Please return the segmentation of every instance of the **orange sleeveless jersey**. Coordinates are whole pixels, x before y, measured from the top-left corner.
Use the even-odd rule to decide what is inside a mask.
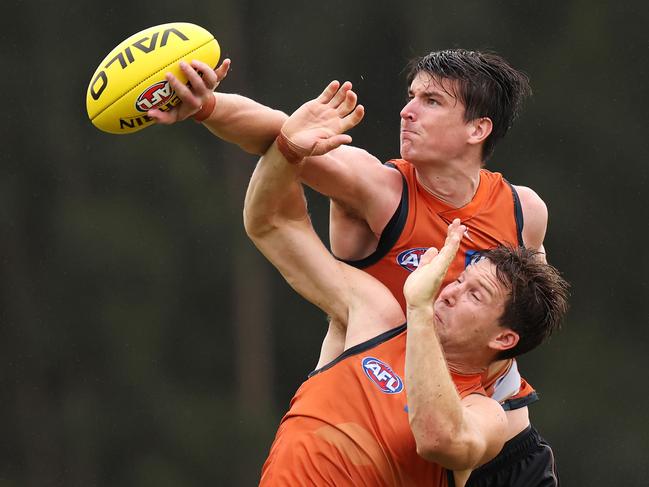
[[[330,486],[414,486],[447,487],[450,473],[439,465],[426,461],[417,455],[415,443],[408,421],[404,377],[406,341],[406,327],[403,325],[346,351],[336,360],[314,373],[301,385],[291,402],[290,408],[282,420],[263,469],[260,486],[286,486],[307,485]],[[479,375],[460,375],[452,373],[452,378],[461,397],[474,393],[484,394]]]
[[[392,164],[404,177],[404,188],[400,205],[382,234],[376,252],[363,260],[346,262],[371,274],[389,288],[405,311],[405,299],[403,295],[403,286],[409,274],[418,266],[420,258],[429,247],[441,248],[445,241],[448,225],[457,217],[467,228],[467,233],[461,242],[459,251],[447,274],[442,287],[456,279],[469,263],[476,252],[504,244],[513,246],[522,245],[523,214],[516,191],[501,175],[484,169],[480,170],[480,182],[474,198],[464,207],[454,208],[436,198],[418,183],[414,166],[405,160],[392,160],[387,164]],[[521,388],[504,407],[508,410],[524,406],[538,399],[533,388],[521,379]]]

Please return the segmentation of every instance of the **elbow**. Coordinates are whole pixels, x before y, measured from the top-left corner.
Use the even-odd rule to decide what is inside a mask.
[[[462,434],[452,432],[450,429],[437,431],[424,435],[415,435],[416,447],[417,455],[427,461],[436,463],[449,470],[462,470],[474,468],[477,464],[470,452],[469,444],[462,440]]]
[[[273,219],[271,215],[263,214],[253,214],[246,208],[244,208],[243,217],[245,231],[249,238],[254,242],[258,242],[268,236],[276,227]]]
[[[429,441],[424,442],[416,441],[416,449],[417,455],[427,461],[436,463],[439,456],[439,446]]]
[[[425,433],[418,434],[414,431],[416,446],[416,450],[418,455],[427,461],[439,463],[440,458],[447,454],[453,441],[452,437],[449,433],[439,430],[434,431],[429,431]]]

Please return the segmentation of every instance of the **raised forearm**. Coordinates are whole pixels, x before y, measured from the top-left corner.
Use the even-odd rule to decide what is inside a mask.
[[[244,224],[246,231],[255,244],[266,257],[282,274],[288,283],[302,296],[322,309],[335,320],[338,326],[346,321],[347,299],[348,294],[345,289],[345,280],[341,270],[341,264],[332,257],[313,229],[308,216],[306,202],[299,178],[299,166],[289,164],[278,150],[274,143],[260,160],[252,176],[246,195],[244,207]]]
[[[416,442],[418,454],[429,461],[435,462],[449,469],[459,471],[473,468],[492,458],[502,447],[506,430],[506,416],[498,403],[481,395],[469,395],[461,399],[451,378],[434,325],[434,310],[431,304],[426,306],[408,307],[408,328],[406,358],[406,385],[409,420]]]
[[[438,456],[463,427],[463,407],[459,396],[450,376],[443,352],[435,331],[433,307],[431,302],[428,306],[408,307],[408,327],[406,357],[406,385],[409,420],[417,444],[418,452],[427,459],[437,461],[444,456]]]
[[[271,145],[279,133],[282,126],[288,117],[285,113],[263,105],[248,98],[235,94],[215,92],[216,103],[212,114],[202,123],[216,136],[226,141],[237,145],[247,152],[259,155],[264,154]]]
[[[299,167],[288,163],[277,149],[276,144],[272,144],[268,151],[259,161],[250,181],[244,202],[244,225],[247,232],[256,244],[270,231],[274,230],[286,220],[300,220],[307,217],[306,203],[301,185],[298,180],[299,172]]]

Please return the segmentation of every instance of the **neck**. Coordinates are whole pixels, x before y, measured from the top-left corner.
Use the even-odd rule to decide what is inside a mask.
[[[485,360],[481,360],[478,353],[475,350],[468,354],[454,353],[445,349],[444,354],[449,370],[455,373],[466,375],[475,374],[482,374],[489,369],[489,362]]]
[[[487,369],[486,364],[485,366],[475,363],[470,363],[450,360],[446,358],[446,363],[448,364],[448,368],[451,372],[455,372],[457,374],[467,375],[478,374],[484,374]]]
[[[417,180],[427,192],[449,205],[456,208],[459,208],[467,204],[472,200],[476,193],[480,182],[480,164],[471,163],[453,162],[453,163],[441,165],[417,165],[416,170]]]

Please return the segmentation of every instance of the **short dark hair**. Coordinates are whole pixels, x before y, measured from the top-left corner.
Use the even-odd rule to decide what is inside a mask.
[[[555,331],[559,329],[568,309],[569,285],[556,268],[546,263],[539,252],[523,247],[513,247],[500,246],[480,253],[496,266],[496,275],[500,282],[506,286],[510,293],[500,320],[500,325],[518,333],[519,341],[516,346],[500,353],[498,359],[512,358],[523,354],[537,347]]]
[[[527,75],[515,69],[502,57],[492,52],[483,52],[460,49],[450,49],[431,53],[410,62],[407,79],[409,86],[419,72],[426,72],[439,81],[443,79],[454,80],[458,83],[457,93],[452,93],[465,105],[465,122],[484,117],[490,118],[493,125],[491,133],[484,142],[482,154],[483,161],[487,161],[493,153],[497,141],[504,137],[518,115],[524,99],[532,93]]]

